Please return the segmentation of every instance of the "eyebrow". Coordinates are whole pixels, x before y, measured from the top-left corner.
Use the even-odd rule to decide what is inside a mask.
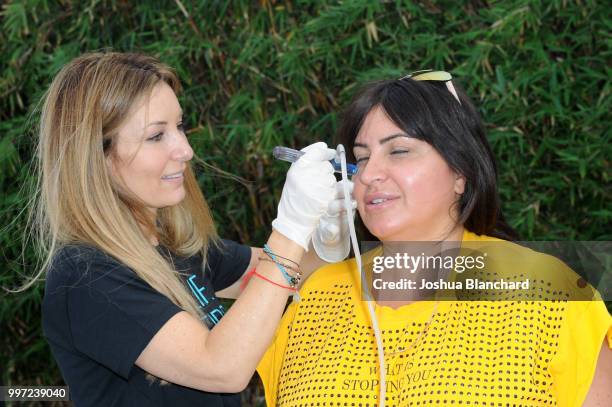
[[[395,134],[382,138],[384,139],[379,140],[379,144],[381,145],[394,139],[400,137],[412,138],[412,137],[404,133],[397,133],[399,134]],[[363,148],[367,148],[369,147],[365,144],[361,143],[354,143],[354,148],[360,147]]]
[[[154,125],[165,125],[168,123],[165,121],[156,121],[148,124],[145,128]],[[181,118],[182,120],[183,116],[183,111],[181,110],[179,115]]]

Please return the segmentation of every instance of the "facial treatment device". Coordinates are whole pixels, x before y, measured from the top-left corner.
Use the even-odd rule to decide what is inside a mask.
[[[305,154],[304,152],[289,148],[280,146],[278,146],[273,148],[273,155],[276,159],[292,163],[298,160],[301,156]],[[357,166],[353,164],[347,164],[347,175],[353,176],[357,171]],[[336,160],[331,160],[330,162],[334,168],[335,172],[341,173],[341,167],[340,163]]]

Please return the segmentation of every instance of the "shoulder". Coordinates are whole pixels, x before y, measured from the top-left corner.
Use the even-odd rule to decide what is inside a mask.
[[[120,262],[100,249],[90,245],[84,244],[68,244],[59,248],[55,253],[52,258],[50,269],[53,270],[64,267],[72,266],[72,267],[103,262],[120,265]]]
[[[362,277],[355,258],[350,258],[341,262],[333,263],[323,266],[314,272],[306,281],[303,285],[300,294],[307,294],[311,291],[317,290],[334,289],[341,292],[350,293],[358,298],[360,297],[361,281]],[[382,250],[381,246],[377,246],[363,253],[361,257],[362,268],[368,274],[367,270],[371,268],[372,259],[376,256],[381,254]]]
[[[243,245],[227,239],[216,239],[209,244],[206,256],[205,269],[205,273],[210,280],[215,291],[220,291],[231,286],[240,279],[246,270],[250,263],[253,255],[252,250],[249,246]]]
[[[560,300],[581,301],[597,299],[598,295],[596,291],[584,278],[561,259],[566,257],[562,250],[553,246],[551,242],[525,242],[525,245],[486,236],[480,236],[467,232],[462,247],[472,254],[473,250],[485,256],[485,270],[489,275],[513,281],[520,281],[529,280],[529,290],[523,293],[522,299],[533,300]]]
[[[89,285],[99,280],[103,276],[111,274],[116,277],[123,275],[135,275],[129,268],[119,261],[98,248],[85,244],[68,244],[59,248],[52,257],[51,261],[46,274],[46,291],[48,292],[52,289],[57,287],[81,285],[85,283]]]
[[[345,283],[352,282],[352,276],[356,268],[356,263],[354,257],[338,263],[328,264],[316,270],[303,285],[303,290],[310,290],[328,288],[338,284],[339,283]]]
[[[209,242],[206,253],[206,261],[209,268],[214,268],[220,266],[221,263],[229,261],[242,262],[246,260],[250,261],[251,255],[251,249],[249,246],[241,244],[231,240],[225,239],[214,239]]]
[[[482,251],[487,251],[487,254],[492,253],[498,257],[498,260],[535,266],[549,266],[570,269],[559,258],[543,252],[537,251],[524,245],[509,241],[485,235],[477,235],[471,232],[465,231],[462,246],[471,249]]]

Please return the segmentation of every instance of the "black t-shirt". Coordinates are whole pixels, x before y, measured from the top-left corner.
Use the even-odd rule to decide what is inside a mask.
[[[48,271],[43,306],[43,329],[76,406],[240,406],[239,394],[210,393],[174,384],[160,384],[158,379],[152,384],[145,372],[134,363],[151,339],[165,323],[181,309],[155,290],[126,266],[98,249],[82,245],[69,245],[58,251]],[[224,239],[219,249],[211,244],[207,257],[207,264],[204,269],[200,255],[185,258],[177,257],[164,248],[159,248],[160,253],[172,262],[175,269],[183,274],[185,283],[204,310],[206,324],[211,328],[226,312],[214,293],[231,285],[240,278],[248,266],[251,255],[250,248]]]

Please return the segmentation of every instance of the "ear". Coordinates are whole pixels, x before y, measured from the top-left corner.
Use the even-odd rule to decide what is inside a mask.
[[[465,190],[465,185],[466,181],[464,176],[460,174],[456,174],[455,177],[456,177],[454,185],[454,192],[459,195],[463,194]]]

